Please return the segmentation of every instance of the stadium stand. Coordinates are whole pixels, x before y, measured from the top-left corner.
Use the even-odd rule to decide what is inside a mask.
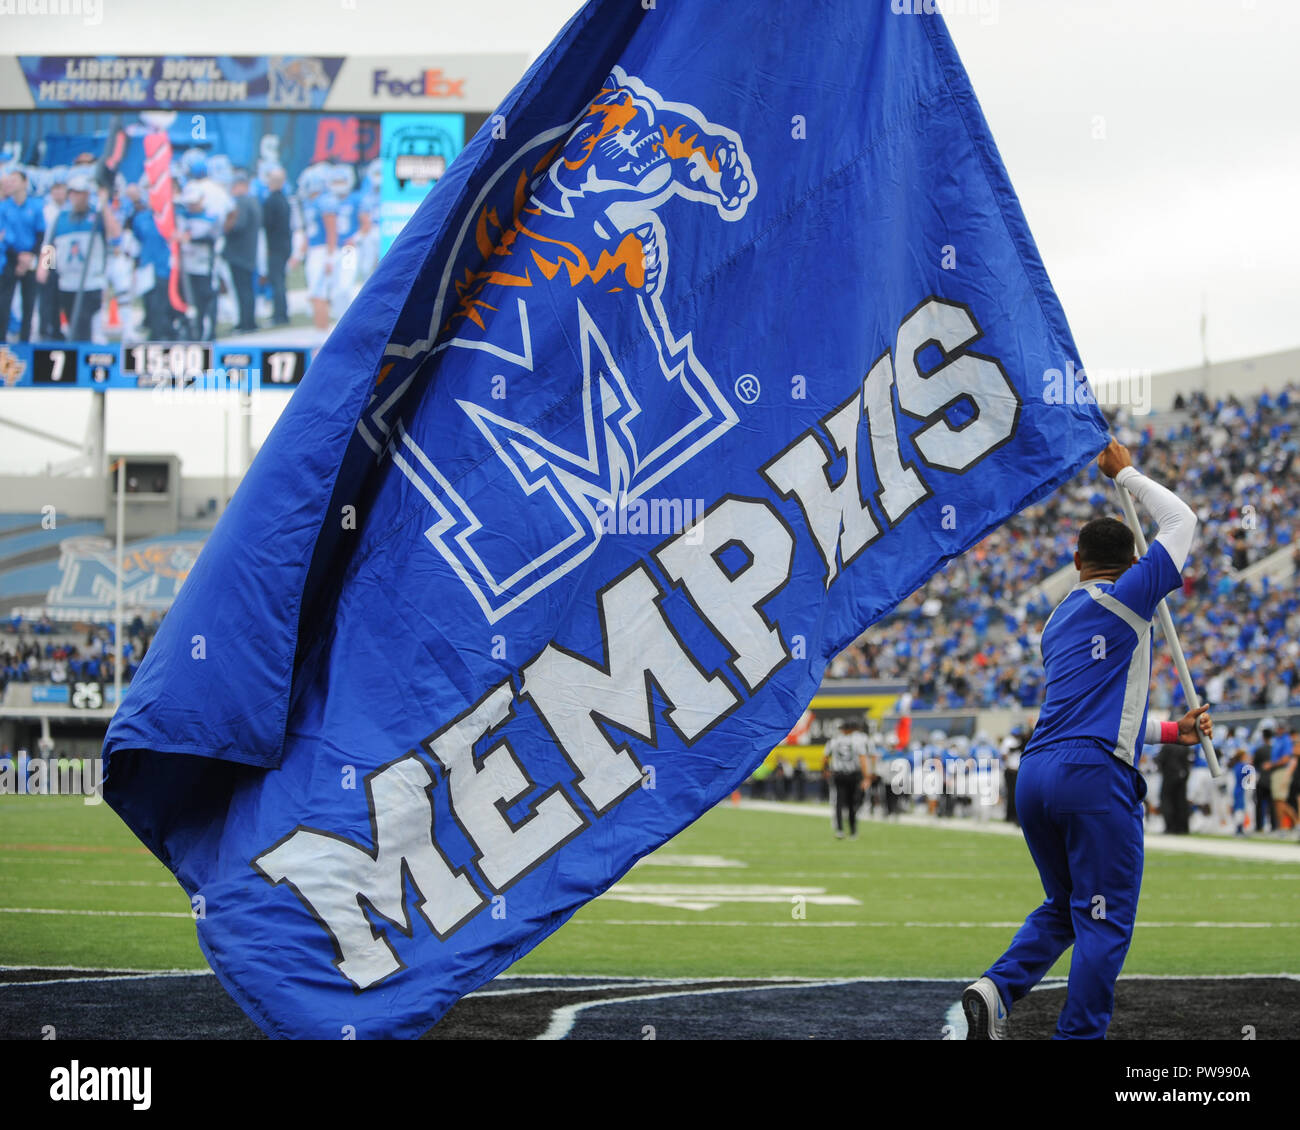
[[[11,683],[69,684],[78,680],[90,680],[108,684],[114,680],[114,625],[110,623],[55,623],[46,618],[29,621],[20,616],[12,616],[0,624],[0,693]],[[126,625],[124,681],[129,681],[145,654],[161,619],[160,615],[143,616],[137,613]]]
[[[1202,522],[1183,592],[1173,603],[1176,618],[1184,625],[1190,666],[1203,681],[1202,694],[1216,709],[1274,710],[1300,706],[1300,601],[1293,582],[1300,559],[1300,490],[1294,477],[1300,441],[1300,386],[1293,384],[1274,395],[1264,393],[1241,401],[1232,396],[1211,402],[1200,394],[1177,400],[1174,410],[1143,419],[1140,431],[1127,416],[1114,421],[1114,429],[1133,450],[1135,462],[1190,502]],[[1072,556],[1079,525],[1090,516],[1116,507],[1093,465],[1038,506],[1028,508],[939,573],[831,663],[829,678],[872,676],[906,679],[913,687],[915,709],[1034,708],[1042,697],[1038,649],[1042,626],[1054,605],[1045,582],[1064,569],[1073,582]],[[1152,673],[1152,709],[1182,711],[1183,697],[1166,652],[1160,648]]]

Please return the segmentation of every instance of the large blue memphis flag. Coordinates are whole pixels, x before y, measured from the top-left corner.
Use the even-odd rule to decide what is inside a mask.
[[[223,984],[268,1033],[285,1036],[412,1036],[429,1028],[459,996],[493,977],[745,779],[811,700],[830,656],[1007,516],[1055,488],[1105,444],[1104,422],[1082,393],[1044,380],[1078,356],[976,102],[940,19],[855,0],[658,5],[593,0],[533,67],[417,213],[320,353],[196,564],[107,734],[107,798],[194,898],[200,944]]]

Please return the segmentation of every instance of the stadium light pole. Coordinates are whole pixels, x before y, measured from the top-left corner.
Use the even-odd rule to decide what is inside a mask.
[[[1185,697],[1191,709],[1196,709],[1201,705],[1165,599],[1160,600],[1157,610],[1157,615],[1175,665]],[[1126,486],[1116,483],[1126,520],[1134,535],[1139,553],[1145,555],[1148,549],[1148,544],[1139,519],[1133,499]],[[1198,729],[1199,740],[1212,776],[1219,779],[1223,772],[1211,739]]]
[[[125,457],[119,457],[114,466],[116,473],[116,545],[115,568],[115,622],[114,713],[120,704],[122,695],[123,667],[123,597]]]

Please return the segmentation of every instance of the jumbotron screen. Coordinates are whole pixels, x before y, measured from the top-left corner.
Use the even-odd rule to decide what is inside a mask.
[[[108,389],[192,385],[291,389],[410,216],[525,68],[522,56],[395,58],[174,56],[74,57],[0,57],[0,107],[0,148],[0,197],[8,201],[3,251],[13,264],[0,281],[0,311],[8,312],[0,349],[0,387]]]

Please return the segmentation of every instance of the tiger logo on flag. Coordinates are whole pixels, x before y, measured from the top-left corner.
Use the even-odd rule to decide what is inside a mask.
[[[697,355],[693,336],[670,317],[672,222],[665,206],[675,198],[710,211],[723,223],[741,221],[758,187],[739,134],[707,120],[697,107],[669,100],[617,66],[577,121],[533,136],[505,161],[468,212],[423,333],[407,344],[393,342],[358,432],[378,455],[389,454],[435,516],[425,535],[473,595],[488,622],[496,622],[578,566],[595,551],[615,510],[634,502],[724,434],[739,418],[719,383]],[[406,417],[407,391],[436,363],[438,411],[463,412],[473,424],[460,451],[427,451],[420,441],[419,419]],[[521,515],[522,536],[487,530],[467,496],[487,476],[487,489]]]

